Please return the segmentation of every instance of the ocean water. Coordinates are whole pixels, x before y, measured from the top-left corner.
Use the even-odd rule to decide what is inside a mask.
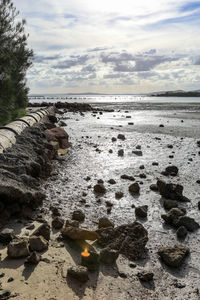
[[[56,95],[46,94],[44,95],[33,95],[29,96],[29,101],[32,102],[36,102],[41,103],[39,102],[45,101],[54,103],[59,101],[64,102],[64,101],[71,102],[95,104],[111,104],[118,103],[116,104],[123,103],[195,103],[200,104],[200,97],[156,97],[141,95],[62,95],[58,94]]]

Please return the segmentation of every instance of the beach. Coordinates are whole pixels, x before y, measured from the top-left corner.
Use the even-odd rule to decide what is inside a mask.
[[[168,212],[163,206],[165,199],[161,196],[159,191],[152,190],[150,186],[160,180],[182,185],[184,194],[191,202],[178,202],[178,207],[186,209],[188,215],[200,224],[200,216],[198,206],[200,191],[200,149],[196,143],[200,138],[200,103],[141,102],[133,103],[129,102],[107,103],[98,101],[92,104],[93,110],[84,112],[70,112],[64,109],[56,116],[62,124],[62,128],[68,133],[71,146],[66,154],[53,162],[53,171],[50,177],[41,181],[41,191],[47,195],[40,213],[50,224],[52,220],[52,207],[56,208],[64,220],[70,220],[74,211],[81,210],[85,216],[79,227],[97,231],[99,218],[106,216],[116,227],[121,225],[139,221],[148,232],[148,240],[146,250],[138,260],[131,261],[125,256],[120,254],[114,266],[100,265],[98,272],[90,272],[89,281],[84,284],[66,278],[66,270],[68,266],[80,264],[80,249],[69,242],[57,239],[60,234],[59,230],[53,230],[48,250],[42,255],[47,260],[41,262],[29,273],[23,275],[23,268],[22,261],[18,263],[14,270],[6,264],[1,266],[6,275],[13,274],[15,280],[9,284],[3,283],[4,287],[8,285],[11,290],[19,294],[15,299],[46,299],[50,300],[71,299],[118,299],[122,300],[137,299],[199,299],[200,266],[199,251],[199,244],[200,240],[199,231],[189,232],[184,240],[177,239],[176,228],[165,223],[161,215]],[[158,248],[172,246],[176,244],[181,244],[190,248],[190,254],[179,268],[171,268],[161,261],[158,255]],[[143,270],[149,270],[155,275],[151,282],[141,282],[136,275]],[[129,187],[132,181],[123,175],[131,176],[141,189],[137,195],[130,194]],[[135,215],[135,208],[139,207],[147,204],[147,217],[141,218]],[[169,166],[176,166],[179,170],[175,177],[161,173]],[[100,182],[105,187],[106,192],[102,194],[96,194],[93,187]],[[26,223],[16,225],[11,222],[9,226],[19,227],[22,235]],[[94,243],[95,249],[99,252],[101,248]],[[6,256],[5,248],[2,253],[2,258]]]

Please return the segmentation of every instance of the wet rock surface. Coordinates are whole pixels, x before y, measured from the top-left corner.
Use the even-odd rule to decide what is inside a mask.
[[[97,241],[101,246],[116,250],[120,253],[131,259],[136,259],[140,258],[143,254],[144,253],[146,244],[148,240],[148,234],[147,230],[143,227],[143,225],[137,222],[133,222],[135,223],[120,226],[115,228],[103,228],[99,230],[98,231],[100,237],[99,237]]]

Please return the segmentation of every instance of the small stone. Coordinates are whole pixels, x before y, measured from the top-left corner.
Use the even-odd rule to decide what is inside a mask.
[[[103,184],[96,184],[94,187],[94,192],[97,194],[102,194],[106,193],[106,189]]]
[[[169,247],[165,247],[161,248],[158,250],[158,254],[161,258],[166,264],[167,265],[173,267],[180,267],[182,264],[184,259],[190,252],[189,248],[182,245],[174,245],[176,246]]]
[[[162,124],[160,124],[159,127],[164,127],[164,125]]]
[[[31,236],[29,240],[30,248],[33,251],[42,251],[47,249],[48,247],[48,242],[43,238],[45,237],[39,236]]]
[[[106,264],[114,264],[116,261],[119,255],[118,251],[111,249],[105,248],[100,251],[100,261]]]
[[[114,137],[112,137],[112,142],[114,142],[118,140]]]
[[[110,184],[116,184],[116,181],[113,179],[109,179],[108,182]]]
[[[118,134],[117,138],[121,140],[125,140],[125,135],[121,134]]]
[[[140,165],[139,168],[139,169],[143,170],[145,168],[144,165]]]
[[[113,153],[113,150],[111,149],[109,149],[109,153]]]
[[[129,186],[129,192],[133,194],[139,194],[140,190],[140,187],[138,183],[137,182],[132,184]]]
[[[177,229],[176,234],[179,239],[185,239],[188,233],[188,232],[185,226],[181,226]]]
[[[151,190],[154,191],[158,191],[158,189],[157,184],[151,184],[150,187]]]
[[[83,283],[87,281],[88,281],[89,277],[88,276],[88,271],[86,267],[82,266],[73,266],[75,267],[70,267],[67,271],[67,276],[68,276],[77,280]]]
[[[139,177],[143,179],[145,179],[147,177],[146,174],[142,173],[138,175],[140,176]]]
[[[127,277],[127,275],[123,272],[118,271],[118,274],[121,278],[126,279]]]
[[[106,202],[105,200],[106,206],[111,207],[113,206],[113,203],[107,200]]]
[[[146,218],[147,216],[148,206],[146,205],[142,206],[140,206],[135,208],[135,215],[140,218]]]
[[[169,144],[168,143],[167,148],[172,149],[173,147],[173,145]]]
[[[171,175],[172,176],[176,176],[178,173],[178,168],[175,166],[169,166],[164,170],[166,171],[162,172],[162,174],[167,176]]]
[[[153,272],[149,271],[141,271],[143,272],[139,272],[137,275],[137,276],[139,279],[140,280],[146,282],[153,280],[154,274]]]
[[[124,150],[123,149],[119,149],[118,152],[118,156],[122,157],[123,155],[124,157]]]
[[[84,221],[85,217],[85,215],[81,210],[77,210],[75,211],[74,211],[72,216],[72,220],[80,221]]]
[[[52,221],[52,227],[56,229],[61,229],[62,228],[64,224],[64,220],[60,217],[55,217]]]
[[[122,176],[121,174],[121,179],[127,179],[125,180],[135,181],[135,178],[132,176],[128,176],[130,175],[123,174]]]
[[[134,263],[130,263],[129,266],[131,268],[136,268],[138,266]]]
[[[123,192],[119,192],[121,191],[115,193],[115,197],[116,199],[120,199],[124,196]]]
[[[99,219],[98,229],[99,228],[100,229],[101,228],[114,227],[114,223],[110,221],[107,217],[103,217]]]
[[[3,229],[0,233],[0,242],[3,243],[7,244],[8,243],[14,238],[14,230],[12,229],[7,228]]]
[[[142,156],[143,154],[141,150],[133,150],[132,153],[138,156]]]
[[[7,282],[11,282],[15,280],[14,279],[13,277],[10,277]]]
[[[154,166],[158,166],[160,164],[157,162],[153,162],[152,165]]]

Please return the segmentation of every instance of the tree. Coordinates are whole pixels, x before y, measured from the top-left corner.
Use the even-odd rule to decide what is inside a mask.
[[[0,0],[0,125],[4,124],[14,119],[19,116],[20,112],[24,110],[27,104],[28,98],[28,89],[26,86],[26,75],[27,69],[31,66],[33,57],[33,51],[27,47],[27,41],[28,35],[25,34],[25,26],[26,22],[23,18],[22,22],[15,19],[18,17],[19,13],[14,6],[12,0]]]

